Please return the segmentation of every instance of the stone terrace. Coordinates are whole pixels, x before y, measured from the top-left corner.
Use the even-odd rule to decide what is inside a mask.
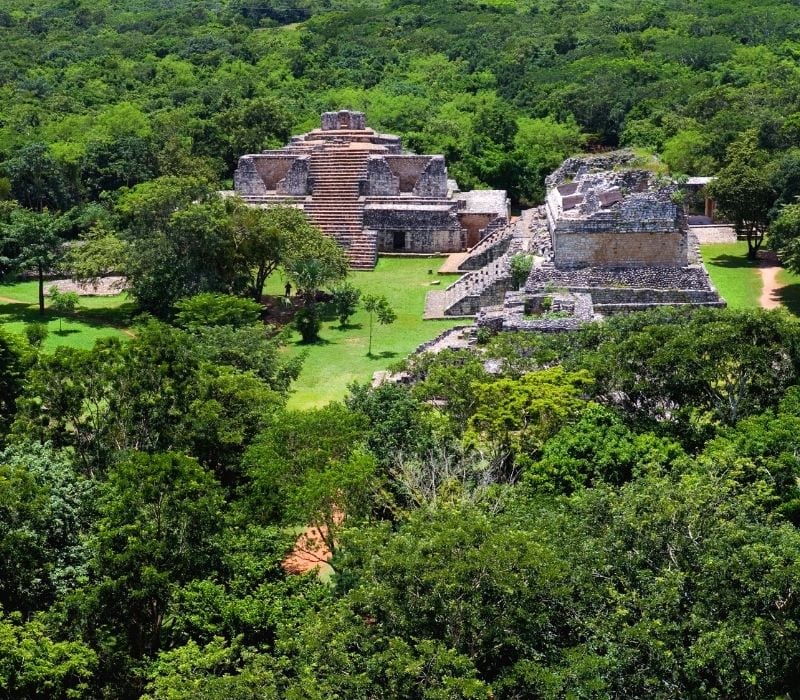
[[[403,154],[398,136],[377,133],[366,126],[363,113],[345,110],[322,114],[320,128],[294,138],[283,149],[241,156],[234,176],[235,192],[253,207],[286,204],[301,208],[323,232],[335,238],[348,253],[353,269],[374,269],[378,251],[402,253],[441,253],[462,251],[481,240],[492,225],[507,223],[508,204],[505,191],[459,192],[454,181],[448,179],[444,158],[438,155]]]
[[[673,183],[644,170],[630,169],[633,153],[621,152],[568,160],[547,180],[548,195],[545,207],[524,212],[520,223],[490,232],[459,266],[468,273],[441,292],[430,292],[426,307],[426,318],[479,315],[483,324],[496,329],[567,330],[586,320],[664,305],[724,306],[702,263],[696,238],[688,229],[686,217]],[[522,310],[543,295],[555,295],[576,309],[591,309],[566,318],[527,319]],[[510,257],[521,250],[535,255],[535,265],[522,292],[510,292]]]

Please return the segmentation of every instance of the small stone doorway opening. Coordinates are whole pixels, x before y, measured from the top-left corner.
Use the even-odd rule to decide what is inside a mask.
[[[397,251],[400,250],[405,250],[406,246],[406,235],[404,231],[393,231],[393,250]]]

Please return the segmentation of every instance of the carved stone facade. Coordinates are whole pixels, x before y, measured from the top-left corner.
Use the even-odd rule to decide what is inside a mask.
[[[547,181],[547,200],[537,217],[523,211],[532,239],[527,251],[535,253],[535,263],[522,292],[510,292],[508,265],[500,262],[513,254],[513,228],[492,235],[492,245],[483,254],[471,256],[484,267],[462,263],[462,269],[472,270],[442,293],[429,293],[428,318],[479,314],[478,323],[494,329],[566,330],[590,319],[665,305],[725,306],[703,266],[696,237],[690,230],[674,183],[649,171],[636,168],[634,154],[626,151],[568,159]],[[557,316],[529,312],[543,298],[563,304]],[[499,259],[488,254],[501,251],[503,237],[510,238],[511,246]],[[581,313],[565,313],[568,307]],[[570,299],[576,302],[571,308],[566,301]]]
[[[378,252],[439,253],[457,252],[476,244],[495,226],[508,221],[508,200],[504,191],[459,192],[456,183],[449,179],[443,155],[403,154],[398,136],[377,133],[366,126],[363,112],[344,111],[322,113],[321,128],[291,139],[291,143],[279,150],[241,156],[234,177],[235,193],[253,206],[265,206],[280,203],[298,206],[326,233],[334,237],[348,251],[353,268],[370,269],[374,267]]]

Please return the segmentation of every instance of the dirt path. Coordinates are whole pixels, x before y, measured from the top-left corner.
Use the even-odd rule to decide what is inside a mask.
[[[781,267],[777,259],[771,255],[764,255],[760,261],[759,270],[762,280],[762,290],[760,298],[760,307],[767,310],[778,308],[782,305],[780,297],[778,293],[782,286],[778,281],[777,277]]]

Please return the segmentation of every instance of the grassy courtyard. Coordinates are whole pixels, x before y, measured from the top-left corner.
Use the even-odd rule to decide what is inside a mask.
[[[296,408],[319,406],[344,396],[347,385],[354,381],[368,381],[376,370],[385,369],[443,330],[459,323],[455,321],[422,321],[426,292],[441,289],[455,279],[455,275],[441,276],[434,274],[444,260],[440,258],[382,258],[374,272],[352,272],[350,279],[364,294],[384,294],[397,314],[397,320],[389,326],[375,325],[373,331],[373,355],[368,358],[368,315],[360,310],[346,329],[339,329],[336,319],[324,320],[320,341],[312,345],[303,345],[298,334],[292,334],[286,353],[306,355],[302,371],[289,403]],[[82,297],[76,314],[62,317],[63,330],[59,333],[59,317],[48,310],[45,317],[50,333],[44,345],[45,350],[51,351],[59,345],[90,348],[98,338],[110,336],[125,336],[132,305],[125,294],[107,297]],[[23,333],[25,323],[39,320],[36,282],[0,283],[0,326],[17,333]],[[285,282],[277,273],[268,282],[266,293],[282,295]],[[431,285],[438,279],[441,285]]]
[[[747,243],[743,241],[735,243],[701,245],[702,257],[713,283],[730,308],[738,309],[749,308],[758,308],[762,287],[762,282],[757,262],[747,259]]]
[[[73,314],[60,317],[46,308],[44,318],[38,312],[38,284],[35,280],[0,284],[0,327],[22,335],[26,323],[47,321],[49,334],[44,344],[44,349],[50,351],[61,345],[87,349],[92,347],[97,339],[111,336],[126,337],[125,328],[133,306],[125,293],[112,296],[81,297],[79,306]]]
[[[419,345],[462,321],[422,321],[426,292],[441,289],[459,276],[455,275],[440,276],[435,273],[444,260],[440,258],[381,258],[375,270],[370,272],[353,272],[349,280],[366,294],[384,294],[397,313],[397,320],[389,326],[374,325],[372,355],[367,357],[368,339],[368,315],[361,310],[354,316],[346,329],[340,329],[335,319],[324,321],[320,334],[320,341],[311,345],[301,344],[299,334],[293,334],[287,352],[307,354],[303,369],[289,402],[291,407],[302,408],[321,406],[344,395],[348,385],[354,381],[364,382],[370,379],[375,371],[384,369],[407,355]],[[269,280],[266,291],[272,294],[282,294],[284,281],[278,274]],[[434,280],[440,280],[440,286],[431,286]]]

